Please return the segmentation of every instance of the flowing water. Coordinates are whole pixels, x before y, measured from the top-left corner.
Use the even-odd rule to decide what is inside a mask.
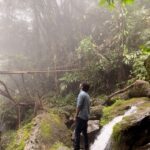
[[[115,117],[115,118],[103,127],[100,133],[95,141],[93,145],[91,145],[91,150],[105,150],[106,147],[109,143],[109,141],[111,137],[113,131],[113,127],[118,123],[122,121],[123,117],[128,116],[136,112],[137,107],[136,106],[132,106],[128,111],[126,111],[124,115],[119,116]]]

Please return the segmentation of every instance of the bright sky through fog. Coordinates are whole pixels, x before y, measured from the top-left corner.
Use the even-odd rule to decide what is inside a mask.
[[[14,14],[17,19],[20,20],[26,21],[30,23],[32,20],[32,11],[31,13],[30,9],[24,11],[18,10],[16,10]]]
[[[61,4],[64,0],[56,0],[58,5],[60,6]]]

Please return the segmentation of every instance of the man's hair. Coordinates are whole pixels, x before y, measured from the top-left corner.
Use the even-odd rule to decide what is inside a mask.
[[[88,83],[84,82],[82,84],[81,82],[82,88],[82,90],[86,92],[88,92],[90,87],[90,85]]]

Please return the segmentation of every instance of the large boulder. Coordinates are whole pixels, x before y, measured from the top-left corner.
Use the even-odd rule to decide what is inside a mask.
[[[99,120],[89,120],[88,125],[88,132],[89,142],[92,143],[94,142],[94,140],[98,134],[100,130],[100,125]]]
[[[140,104],[136,113],[130,116],[124,118],[122,122],[118,124],[114,127],[112,139],[111,146],[112,148],[109,149],[114,150],[148,150],[150,139],[150,103],[148,100],[147,102]]]
[[[48,150],[55,146],[58,142],[64,143],[67,145],[68,145],[72,144],[69,142],[71,141],[70,138],[71,135],[69,131],[65,125],[64,122],[58,114],[50,113],[44,113],[37,116],[34,121],[34,128],[33,128],[29,139],[27,141],[24,150],[40,150],[44,149]]]
[[[128,92],[128,96],[129,98],[136,97],[150,97],[150,86],[149,82],[141,80],[137,80],[134,85]]]
[[[71,135],[71,132],[69,131],[64,123],[64,121],[57,113],[51,112],[43,112],[35,117],[30,123],[22,127],[18,130],[13,133],[12,138],[9,138],[9,142],[5,145],[5,150],[56,150],[61,148],[59,147],[63,147],[63,150],[68,150],[66,146],[67,146],[71,147],[71,143],[72,144],[70,139]],[[8,139],[5,135],[3,140],[4,142]]]
[[[113,100],[120,99],[127,99],[135,97],[150,97],[150,83],[146,81],[142,80],[136,80],[133,84],[128,87],[126,87],[126,88],[114,93],[113,95],[112,93],[112,97],[110,94],[109,98],[110,97],[107,101],[107,103],[112,103],[115,101]]]
[[[90,116],[90,120],[100,120],[100,119],[102,116],[102,111],[103,107],[100,105],[96,105],[98,106],[91,107]]]

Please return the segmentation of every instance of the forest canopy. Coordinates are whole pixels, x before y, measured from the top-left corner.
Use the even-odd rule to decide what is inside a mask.
[[[140,79],[149,81],[149,75],[144,65],[148,57],[150,53],[150,32],[149,28],[150,24],[150,5],[149,0],[136,0],[130,5],[123,5],[133,2],[133,0],[99,0],[100,6],[97,0],[41,0],[16,0],[10,1],[0,0],[0,58],[0,71],[15,71],[22,72],[17,74],[1,74],[1,94],[2,92],[1,103],[2,107],[8,107],[9,110],[1,109],[3,115],[6,111],[12,118],[10,119],[16,119],[16,116],[11,116],[12,110],[17,103],[23,107],[28,104],[29,109],[36,103],[59,103],[74,103],[74,96],[78,91],[78,84],[82,81],[88,81],[91,86],[91,93],[94,95],[108,95],[114,91],[132,83],[136,80]],[[111,5],[115,5],[115,9],[109,9],[100,5],[105,3]],[[65,97],[64,101],[59,100],[61,96]],[[41,71],[41,73],[36,73],[33,71]],[[8,105],[11,100],[12,105]]]

